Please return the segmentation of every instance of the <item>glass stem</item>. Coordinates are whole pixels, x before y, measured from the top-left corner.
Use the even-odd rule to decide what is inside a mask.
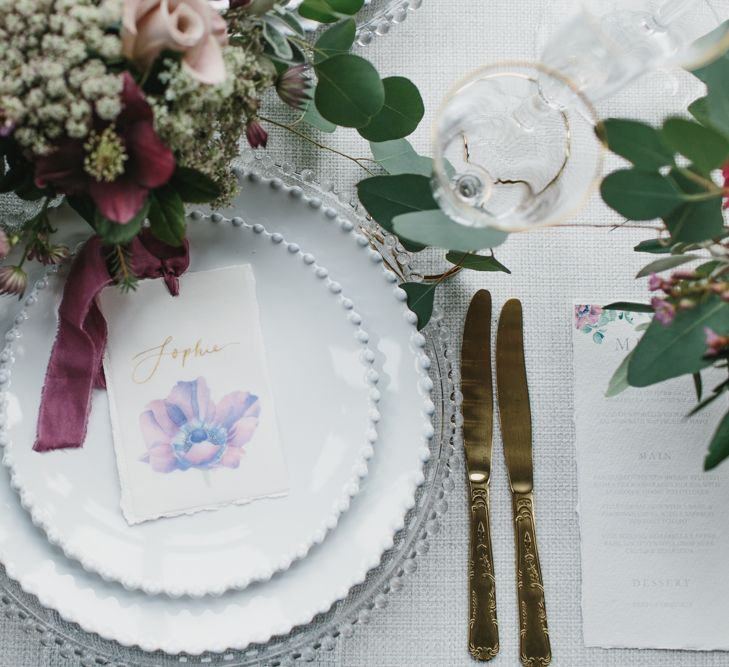
[[[557,107],[548,103],[540,92],[536,92],[525,99],[513,112],[513,118],[518,125],[526,132],[533,132],[542,122],[544,117],[552,113]]]

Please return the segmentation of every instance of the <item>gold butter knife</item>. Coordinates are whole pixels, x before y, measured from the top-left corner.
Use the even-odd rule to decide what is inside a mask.
[[[489,488],[491,461],[493,418],[493,399],[491,357],[491,297],[489,291],[481,290],[474,295],[469,307],[464,328],[461,359],[461,375],[463,399],[463,436],[470,495],[469,609],[469,651],[474,658],[485,661],[497,656],[499,646],[494,574],[490,530],[489,507]]]
[[[533,489],[532,435],[530,407],[523,346],[522,306],[519,300],[511,299],[503,306],[498,325],[496,351],[496,367],[499,410],[504,453],[512,491],[516,552],[518,611],[520,622],[520,660],[526,667],[545,666],[551,662],[551,651],[547,620],[544,591],[535,530]]]

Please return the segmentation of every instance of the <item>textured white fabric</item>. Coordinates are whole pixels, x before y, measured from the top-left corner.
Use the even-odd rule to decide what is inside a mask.
[[[459,338],[468,301],[478,287],[491,289],[497,308],[511,295],[524,301],[528,371],[533,412],[537,530],[544,576],[554,665],[570,667],[638,665],[648,667],[728,665],[728,654],[584,649],[581,636],[579,538],[575,510],[576,497],[571,352],[570,306],[577,297],[589,303],[619,297],[645,297],[645,285],[631,279],[646,257],[633,252],[632,246],[652,232],[625,228],[609,231],[620,220],[594,197],[572,227],[513,236],[496,254],[512,271],[512,275],[464,272],[439,290],[438,301],[446,309],[448,325]],[[419,560],[419,570],[406,577],[404,589],[391,596],[388,608],[372,613],[372,620],[332,652],[320,654],[313,664],[328,667],[441,667],[474,664],[467,652],[466,548],[468,532],[462,458],[459,453],[456,482],[440,533],[431,540],[430,552]],[[402,74],[413,79],[423,93],[428,115],[412,140],[420,151],[429,151],[429,129],[436,107],[455,80],[481,64],[507,59],[533,59],[536,29],[547,0],[424,0],[423,6],[402,24],[364,50],[384,75]],[[497,665],[518,665],[513,537],[510,500],[500,441],[495,440],[492,488],[492,526],[501,644]],[[672,75],[656,74],[635,83],[610,104],[601,106],[601,113],[658,118],[680,109],[691,96],[688,77],[681,77],[678,96],[666,95],[673,83]],[[339,191],[349,191],[364,172],[345,159],[317,151],[294,137],[275,130],[268,148],[274,160],[312,169],[318,175],[331,179]],[[54,667],[67,662],[50,657],[49,650],[24,635],[14,620],[0,619],[0,664],[10,667]],[[321,140],[357,156],[369,155],[366,144],[353,132],[340,131]],[[712,0],[723,17],[729,16],[729,0]],[[438,256],[425,259],[429,271],[442,265]]]

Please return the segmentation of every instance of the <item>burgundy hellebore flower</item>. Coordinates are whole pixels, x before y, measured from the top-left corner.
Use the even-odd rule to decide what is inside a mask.
[[[48,186],[63,194],[88,194],[102,215],[114,222],[125,224],[134,218],[144,205],[149,191],[164,185],[171,177],[175,167],[173,152],[162,143],[154,129],[153,113],[142,92],[128,72],[123,72],[122,111],[113,124],[99,127],[84,140],[66,139],[59,143],[55,151],[36,160],[35,171],[36,185],[42,188]]]

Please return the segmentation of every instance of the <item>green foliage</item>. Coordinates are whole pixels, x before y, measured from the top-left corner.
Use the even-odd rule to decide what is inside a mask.
[[[366,126],[382,109],[385,99],[385,91],[384,86],[375,68],[366,59],[350,54],[344,54],[329,58],[316,65],[315,69],[318,79],[314,99],[319,113],[326,119],[340,126],[359,128]]]
[[[508,268],[499,262],[491,255],[488,256],[461,252],[451,251],[446,254],[446,260],[465,269],[490,272],[503,272],[509,274],[512,273]]]
[[[95,210],[94,227],[97,233],[101,238],[104,245],[125,245],[131,241],[140,231],[143,223],[147,216],[150,206],[149,197],[143,206],[134,218],[125,224],[121,224],[110,220],[106,218],[97,210]]]
[[[628,372],[628,366],[632,355],[632,351],[624,358],[610,380],[605,395],[608,398],[613,397],[621,393],[629,387],[627,372]]]
[[[692,255],[687,255],[682,254],[678,255],[673,255],[653,261],[641,269],[636,276],[636,278],[640,278],[648,276],[653,273],[659,273],[667,270],[672,269],[696,259],[696,257]]]
[[[633,312],[653,313],[654,311],[651,305],[646,304],[618,301],[620,302],[614,302],[603,307],[606,310],[619,310]]]
[[[648,170],[656,170],[663,166],[672,165],[674,160],[672,151],[667,147],[660,132],[652,126],[638,121],[610,118],[602,122],[597,129],[597,133],[607,144],[610,150],[626,159],[638,168]]]
[[[394,176],[374,176],[359,182],[357,186],[359,200],[375,221],[388,231],[393,232],[393,219],[401,214],[420,211],[435,210],[439,208],[433,197],[429,179],[425,176],[413,174],[402,174]],[[416,251],[422,249],[424,245],[418,242],[408,243],[405,237],[406,248]]]
[[[721,237],[724,229],[724,223],[721,206],[721,199],[718,195],[709,199],[688,202],[683,204],[666,215],[663,219],[667,228],[671,233],[671,242],[698,243],[707,240]],[[706,192],[702,187],[679,172],[672,172],[672,180],[681,187],[682,192],[691,195],[701,195]]]
[[[173,246],[180,246],[185,236],[186,227],[183,201],[179,194],[171,187],[166,186],[156,190],[150,194],[150,206],[148,215],[152,233],[159,239]]]
[[[702,175],[709,176],[711,171],[722,166],[729,158],[729,141],[724,135],[709,127],[705,127],[694,121],[682,118],[669,118],[663,123],[662,135],[666,144],[674,151],[683,155],[693,163],[693,167]]]
[[[671,252],[671,243],[665,239],[649,239],[639,243],[633,248],[637,252],[642,252],[654,254],[665,254]]]
[[[454,251],[471,252],[495,247],[504,242],[508,235],[498,229],[469,227],[455,222],[438,209],[418,211],[398,215],[393,218],[392,223],[395,233],[401,238],[420,243],[427,246],[432,246]]]
[[[712,126],[729,135],[729,86],[727,80],[727,72],[729,68],[729,53],[725,53],[712,62],[700,68],[693,70],[693,74],[706,84],[707,90],[704,107],[706,119]]]
[[[601,185],[601,194],[603,199],[609,206],[628,219],[637,220],[648,220],[667,215],[685,201],[686,197],[671,179],[657,172],[644,171],[633,168],[614,171],[605,178]]]
[[[221,193],[219,185],[208,176],[197,170],[185,167],[177,166],[170,181],[169,186],[178,193],[184,202],[193,203],[207,203],[212,201],[219,197]]]
[[[632,386],[643,387],[688,373],[694,373],[710,365],[712,361],[705,358],[706,346],[704,329],[708,327],[716,331],[729,331],[729,309],[726,303],[714,295],[689,310],[679,312],[671,323],[667,325],[654,319],[634,350],[628,369],[628,381]]]
[[[317,64],[328,58],[338,55],[345,54],[349,52],[354,42],[356,34],[356,24],[353,18],[349,18],[336,24],[329,28],[319,37],[314,46],[314,63]]]
[[[279,29],[275,27],[271,21],[263,21],[262,26],[264,39],[271,46],[274,56],[284,61],[290,61],[293,57],[293,51],[288,39]]]
[[[422,119],[424,114],[424,106],[422,98],[416,86],[408,79],[404,77],[388,77],[382,81],[385,93],[384,105],[377,115],[375,115],[367,125],[359,128],[359,134],[367,140],[379,142],[393,140],[407,136],[415,130]]]
[[[433,160],[427,157],[418,155],[409,142],[405,138],[382,142],[370,142],[370,147],[375,161],[390,174],[394,175],[403,174],[418,174],[429,178],[432,174]]]
[[[704,462],[704,469],[708,471],[714,468],[729,456],[729,412],[726,412],[721,420],[714,434],[710,443],[708,453]]]
[[[320,131],[327,133],[332,133],[336,131],[337,125],[323,118],[317,109],[315,103],[311,100],[308,101],[302,120],[312,127]]]
[[[334,23],[342,19],[355,14],[362,8],[365,0],[304,0],[298,9],[299,13],[302,17],[322,23]]]
[[[407,303],[409,308],[417,315],[418,321],[417,323],[418,329],[422,329],[431,318],[434,304],[435,290],[437,285],[433,284],[407,282],[399,285],[407,294]]]

